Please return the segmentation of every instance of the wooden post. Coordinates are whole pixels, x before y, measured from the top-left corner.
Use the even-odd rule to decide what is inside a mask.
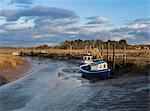
[[[91,47],[89,49],[89,53],[91,53],[91,55],[93,51],[92,50],[92,45],[88,46]]]
[[[88,45],[86,45],[85,48],[85,53],[83,54],[87,54],[88,52]]]
[[[30,53],[32,57],[34,53],[33,54],[33,49]]]
[[[70,45],[69,52],[69,54],[72,54],[72,45]]]
[[[109,61],[109,55],[110,43],[108,41],[107,46],[107,61]]]
[[[103,43],[101,46],[101,58],[103,61]]]
[[[123,64],[125,67],[126,61],[126,46],[124,44],[124,49],[123,60]]]
[[[54,50],[53,46],[50,51],[53,52]]]
[[[94,50],[95,46],[94,41],[92,47]]]
[[[116,43],[114,41],[113,46],[113,69],[115,69],[115,55]]]

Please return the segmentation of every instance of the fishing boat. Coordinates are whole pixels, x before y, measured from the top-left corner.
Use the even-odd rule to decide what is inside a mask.
[[[92,56],[88,55],[83,57],[84,64],[80,66],[80,71],[83,75],[94,78],[101,78],[106,79],[110,77],[110,75],[111,69],[108,69],[108,65],[106,61],[99,60],[95,60],[95,62],[92,58]]]

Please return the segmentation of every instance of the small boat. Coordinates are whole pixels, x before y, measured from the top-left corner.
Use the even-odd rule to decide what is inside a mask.
[[[12,52],[12,55],[17,56],[21,55],[19,51],[16,51]]]
[[[108,66],[106,61],[96,60],[95,62],[92,58],[92,57],[91,55],[89,59],[89,55],[83,57],[84,63],[84,64],[80,66],[80,72],[84,75],[88,77],[95,78],[101,78],[106,79],[110,77],[110,75],[111,69],[108,69]]]
[[[42,54],[46,54],[48,52],[45,50],[41,50],[40,53]]]

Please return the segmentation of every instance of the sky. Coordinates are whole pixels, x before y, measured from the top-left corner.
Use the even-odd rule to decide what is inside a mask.
[[[114,40],[118,41],[124,39],[130,44],[150,44],[150,0],[0,0],[0,46],[35,46],[47,44],[48,45],[56,45],[66,40],[74,40],[78,39],[87,40],[93,40],[100,39],[104,41],[110,40]]]

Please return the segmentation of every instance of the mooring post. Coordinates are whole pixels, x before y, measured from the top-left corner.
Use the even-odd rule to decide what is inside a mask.
[[[107,46],[107,61],[109,61],[109,55],[110,43],[108,41]]]
[[[95,46],[94,42],[93,41],[92,47],[94,50]]]
[[[103,61],[103,43],[101,46],[101,58]]]
[[[124,44],[124,49],[123,60],[123,64],[125,67],[126,61],[126,46]]]
[[[31,55],[32,57],[34,53],[32,49],[30,53]]]
[[[115,55],[116,43],[114,41],[113,46],[113,69],[115,69]]]
[[[69,50],[70,54],[72,54],[72,46],[71,44]]]

